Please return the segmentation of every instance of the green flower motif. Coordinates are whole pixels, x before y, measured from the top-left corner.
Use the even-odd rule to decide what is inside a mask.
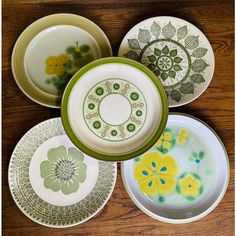
[[[195,162],[198,166],[200,164],[202,159],[204,158],[205,154],[203,151],[198,152],[200,153],[194,152],[193,152],[191,156],[189,158],[190,161]]]
[[[74,148],[68,148],[68,150],[63,146],[58,146],[60,147],[50,149],[47,154],[48,160],[42,162],[40,166],[41,176],[44,180],[44,184],[45,188],[48,188],[56,192],[60,190],[66,195],[73,193],[78,191],[80,183],[84,182],[86,178],[86,171],[87,167],[83,162],[84,158],[83,154]]]
[[[158,150],[164,154],[168,153],[174,146],[176,142],[175,138],[170,129],[166,128],[163,132],[160,138],[157,142],[155,146],[157,150]]]
[[[178,53],[177,49],[170,50],[167,45],[162,48],[163,49],[155,48],[154,51],[154,55],[147,56],[150,63],[148,64],[148,68],[150,69],[158,76],[164,81],[169,77],[174,78],[176,77],[176,73],[177,73],[182,70],[182,68],[179,64],[183,59],[177,55]]]

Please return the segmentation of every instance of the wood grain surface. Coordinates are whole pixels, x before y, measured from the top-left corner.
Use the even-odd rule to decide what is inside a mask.
[[[197,0],[177,0],[173,1],[167,0],[154,1],[136,0],[129,1],[121,0],[88,0],[84,1],[74,0],[3,0],[3,51],[2,55],[3,112],[3,148],[2,163],[3,223],[3,236],[48,236],[111,235],[169,235],[228,236],[234,235],[234,97],[234,71],[233,67],[234,53],[233,45],[234,31],[234,2],[226,0]],[[119,165],[116,187],[109,201],[100,213],[85,223],[74,227],[63,229],[52,229],[41,226],[27,218],[18,208],[10,195],[7,178],[8,165],[12,151],[19,140],[29,129],[40,122],[50,118],[60,116],[60,111],[56,109],[50,109],[39,105],[31,101],[20,91],[15,82],[11,70],[11,53],[16,39],[25,28],[34,21],[42,17],[54,13],[72,13],[84,16],[92,20],[104,30],[110,40],[114,53],[116,57],[120,42],[128,30],[137,23],[149,17],[166,15],[180,17],[194,24],[204,32],[210,41],[214,50],[216,61],[216,66],[213,80],[204,94],[192,103],[171,111],[184,112],[195,116],[206,122],[217,132],[224,142],[229,156],[231,168],[231,175],[228,189],[222,201],[214,211],[202,219],[194,223],[179,225],[173,225],[160,222],[151,218],[138,209],[128,196],[123,185]]]

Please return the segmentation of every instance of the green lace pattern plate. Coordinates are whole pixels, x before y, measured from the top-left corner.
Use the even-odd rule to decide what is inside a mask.
[[[60,118],[54,118],[41,123],[34,127],[24,135],[17,145],[12,155],[9,167],[9,177],[8,175],[9,185],[13,198],[18,206],[24,214],[34,221],[40,224],[51,227],[66,227],[75,225],[84,222],[96,214],[105,204],[108,200],[114,187],[116,176],[116,164],[100,161],[98,163],[98,176],[97,181],[91,192],[84,198],[80,201],[72,205],[60,206],[50,204],[39,197],[35,192],[32,187],[29,176],[29,168],[32,156],[40,145],[49,139],[53,137],[65,134]]]
[[[191,24],[183,20],[172,17],[155,17],[144,21],[132,28],[122,41],[118,55],[135,60],[148,67],[161,81],[165,89],[171,107],[183,105],[195,99],[202,94],[210,82],[214,69],[214,57],[212,49],[208,41],[201,31]]]

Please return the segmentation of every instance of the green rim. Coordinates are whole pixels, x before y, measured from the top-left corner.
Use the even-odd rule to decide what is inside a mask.
[[[97,60],[85,66],[76,73],[72,78],[68,84],[64,92],[62,100],[61,109],[61,114],[63,125],[68,136],[75,145],[82,151],[88,155],[100,160],[111,161],[122,161],[126,160],[131,159],[142,154],[151,148],[159,138],[162,132],[165,127],[167,122],[168,112],[168,104],[166,94],[162,85],[160,81],[156,77],[154,73],[147,68],[141,64],[130,59],[114,57],[108,57],[110,58],[105,58]],[[160,96],[161,101],[162,109],[161,119],[159,125],[153,133],[145,143],[139,147],[129,152],[124,153],[120,154],[113,154],[97,151],[89,147],[80,140],[74,133],[70,124],[67,110],[69,97],[72,90],[75,84],[81,77],[85,73],[93,68],[108,63],[117,63],[126,64],[134,67],[140,70],[146,74],[152,81],[158,92]]]

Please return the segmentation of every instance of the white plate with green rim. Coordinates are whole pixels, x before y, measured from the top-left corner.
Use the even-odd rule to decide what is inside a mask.
[[[170,223],[188,223],[200,219],[208,214],[219,204],[225,193],[228,185],[230,169],[228,157],[224,145],[216,133],[206,124],[197,118],[187,115],[179,113],[170,113],[166,127],[161,137],[155,145],[146,153],[131,160],[123,162],[121,166],[122,178],[127,191],[130,197],[137,206],[146,214],[158,220]]]
[[[61,113],[63,124],[68,136],[79,149],[91,156],[98,159],[109,161],[120,161],[130,159],[148,150],[157,141],[166,125],[168,111],[168,107],[166,95],[162,85],[151,71],[141,64],[130,59],[110,57],[94,61],[84,67],[73,76],[66,88],[62,100]]]
[[[40,104],[48,107],[59,108],[62,94],[67,83],[76,71],[90,62],[99,58],[112,56],[112,51],[110,43],[104,32],[93,22],[81,16],[70,14],[54,14],[42,18],[34,22],[24,30],[17,40],[12,53],[12,69],[15,80],[17,84],[24,94],[32,100]]]
[[[86,221],[98,213],[104,206],[109,199],[111,195],[115,185],[117,169],[116,163],[99,161],[84,154],[75,147],[66,135],[60,118],[54,118],[43,122],[30,129],[21,139],[16,146],[10,159],[8,174],[9,187],[14,201],[23,213],[32,220],[38,223],[49,227],[62,228],[76,225]]]
[[[196,27],[187,21],[174,17],[162,16],[147,19],[134,26],[125,36],[120,46],[118,55],[122,57],[126,57],[140,62],[146,66],[155,73],[157,77],[162,83],[167,94],[170,107],[175,107],[187,104],[200,96],[207,88],[210,83],[213,76],[215,64],[214,54],[211,46],[206,36]]]

